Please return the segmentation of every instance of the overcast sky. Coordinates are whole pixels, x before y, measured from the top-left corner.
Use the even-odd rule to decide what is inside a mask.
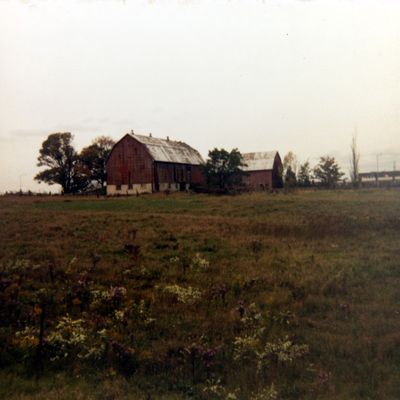
[[[309,159],[313,165],[321,155],[334,155],[347,173],[351,136],[357,131],[361,157],[361,166],[364,171],[376,169],[376,154],[381,152],[379,169],[393,169],[394,160],[400,170],[400,1],[259,0],[222,1],[158,0],[147,1],[121,0],[0,0],[0,191],[23,189],[48,190],[47,185],[34,183],[33,176],[37,173],[36,160],[41,144],[50,133],[71,131],[74,135],[77,150],[87,145],[98,135],[108,135],[117,140],[133,128],[136,132],[185,141],[206,156],[209,149],[216,147],[237,148],[243,152],[277,149],[282,156],[292,149],[301,161]]]

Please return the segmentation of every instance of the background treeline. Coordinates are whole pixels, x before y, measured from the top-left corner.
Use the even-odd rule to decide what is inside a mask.
[[[51,185],[58,184],[62,187],[62,194],[89,193],[106,194],[106,174],[105,167],[107,158],[115,143],[112,138],[105,136],[98,137],[88,146],[83,148],[79,154],[73,146],[73,136],[70,132],[50,134],[43,143],[39,152],[38,167],[47,167],[35,176],[35,180]],[[336,187],[342,180],[344,175],[334,157],[328,156],[321,157],[318,164],[312,167],[308,160],[299,165],[296,155],[290,150],[283,159],[283,168],[280,172],[285,188],[318,186],[331,189]],[[215,148],[209,151],[207,160],[203,167],[206,185],[204,190],[214,192],[226,192],[245,188],[242,182],[242,177],[247,174],[241,169],[245,165],[241,152],[236,148],[229,151]],[[352,160],[351,179],[355,187],[358,182],[358,155],[356,142],[353,137],[352,150]]]
[[[308,160],[301,164],[299,163],[295,154],[290,150],[285,156],[283,160],[283,171],[282,171],[285,187],[291,188],[296,187],[306,187],[317,186],[331,189],[336,187],[340,183],[346,183],[346,179],[343,179],[344,174],[334,157],[329,156],[321,156],[318,163],[313,168]],[[358,181],[358,174],[356,178]]]

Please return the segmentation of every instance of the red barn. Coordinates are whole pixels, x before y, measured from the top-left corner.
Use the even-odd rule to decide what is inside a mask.
[[[107,184],[107,195],[148,193],[168,190],[173,191],[181,191],[189,189],[193,184],[200,184],[204,182],[201,166],[203,162],[202,158],[198,152],[183,142],[166,139],[154,138],[150,136],[132,134],[127,134],[115,144],[106,162]]]
[[[242,154],[243,158],[243,162],[248,166],[241,168],[247,173],[243,178],[243,183],[253,190],[266,190],[283,187],[282,172],[283,168],[280,156],[277,151],[271,151],[267,152],[260,152],[246,153]]]

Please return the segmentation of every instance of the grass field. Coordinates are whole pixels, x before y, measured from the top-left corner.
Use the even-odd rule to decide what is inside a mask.
[[[362,191],[318,191],[271,194],[249,194],[231,197],[183,194],[108,199],[48,197],[0,197],[0,368],[0,399],[186,399],[400,399],[400,192],[396,190]]]

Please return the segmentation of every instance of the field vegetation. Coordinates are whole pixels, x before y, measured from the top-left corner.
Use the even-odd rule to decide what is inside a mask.
[[[0,398],[9,399],[241,399],[261,400],[286,399],[400,399],[400,264],[399,260],[400,210],[400,192],[396,190],[297,191],[290,193],[219,196],[180,194],[107,199],[63,197],[0,197]]]

